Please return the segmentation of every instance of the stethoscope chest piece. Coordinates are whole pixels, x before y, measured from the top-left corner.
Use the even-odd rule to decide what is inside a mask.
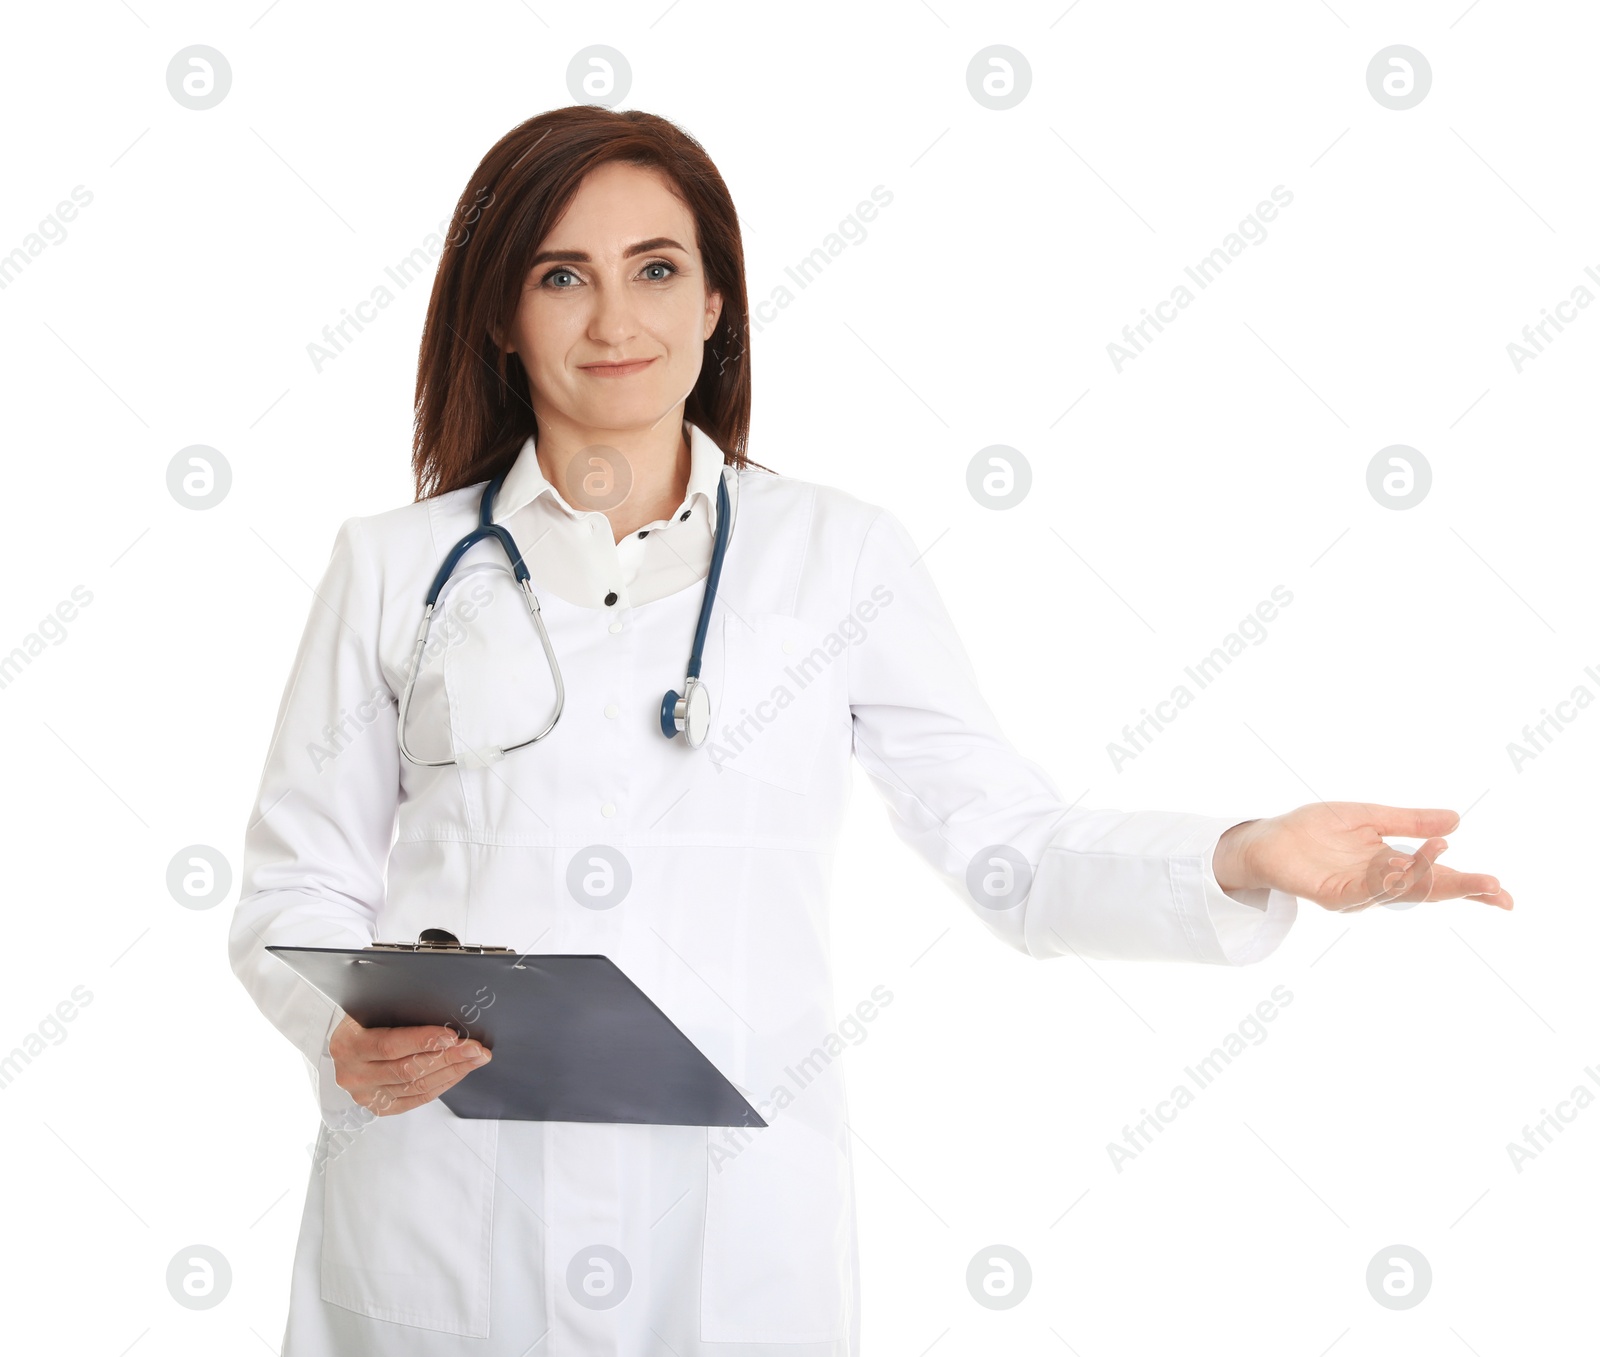
[[[681,732],[690,747],[698,748],[702,745],[709,731],[711,711],[711,701],[707,687],[695,677],[688,677],[683,695],[671,689],[663,697],[661,712],[661,724],[664,735],[670,738]]]

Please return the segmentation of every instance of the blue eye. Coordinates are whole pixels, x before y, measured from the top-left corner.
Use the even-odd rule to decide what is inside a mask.
[[[575,278],[576,276],[570,269],[564,268],[555,268],[541,280],[542,285],[549,284],[551,279],[559,275],[564,275]],[[569,290],[568,288],[558,287],[552,290]]]
[[[678,271],[676,267],[668,261],[662,260],[657,260],[650,263],[645,266],[647,270],[658,268],[666,269],[669,274],[676,274]],[[664,277],[651,280],[654,281],[665,281]]]

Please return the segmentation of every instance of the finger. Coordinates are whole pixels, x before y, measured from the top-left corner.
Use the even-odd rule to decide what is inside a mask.
[[[431,1099],[446,1091],[475,1069],[488,1062],[486,1053],[483,1061],[456,1061],[430,1069],[403,1080],[379,1086],[368,1085],[358,1100],[378,1115],[384,1115],[391,1109],[403,1109]]]
[[[485,1051],[483,1061],[453,1062],[421,1074],[399,1092],[397,1096],[423,1095],[433,1097],[447,1090],[476,1069],[488,1063],[488,1055]]]
[[[1443,841],[1431,840],[1419,848],[1413,862],[1400,871],[1398,863],[1385,877],[1379,899],[1380,903],[1431,901],[1459,898],[1470,898],[1508,909],[1512,907],[1512,899],[1493,876],[1479,873],[1465,873],[1437,864],[1437,858],[1444,850]]]
[[[364,1029],[364,1057],[370,1060],[394,1060],[421,1053],[446,1049],[456,1044],[460,1039],[454,1030],[444,1026],[393,1027]]]
[[[488,1051],[484,1052],[482,1061],[458,1061],[420,1075],[404,1085],[386,1091],[396,1101],[403,1101],[407,1098],[434,1098],[454,1087],[474,1071],[488,1064]]]
[[[452,1069],[459,1066],[471,1067],[489,1055],[487,1049],[477,1042],[469,1040],[436,1052],[420,1052],[397,1060],[370,1062],[366,1068],[366,1076],[374,1086],[404,1086],[441,1069]]]
[[[1381,836],[1393,836],[1407,838],[1427,838],[1450,833],[1458,827],[1461,818],[1456,812],[1445,809],[1426,809],[1404,808],[1364,803],[1364,809],[1369,821]]]
[[[1435,872],[1429,899],[1471,898],[1509,908],[1511,901],[1509,893],[1503,890],[1495,876],[1478,873],[1463,873],[1447,867],[1438,867]]]
[[[392,1099],[383,1108],[372,1108],[376,1116],[389,1116],[398,1114],[432,1101],[438,1094],[419,1095]]]

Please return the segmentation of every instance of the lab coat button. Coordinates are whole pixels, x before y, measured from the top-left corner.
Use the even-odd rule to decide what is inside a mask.
[[[617,602],[618,596],[616,592],[612,591],[606,594],[604,601],[607,606],[612,606]]]

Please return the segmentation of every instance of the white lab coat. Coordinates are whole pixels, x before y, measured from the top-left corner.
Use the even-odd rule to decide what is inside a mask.
[[[285,693],[250,827],[229,951],[236,972],[262,1011],[307,1057],[323,1115],[293,1276],[286,1352],[301,1357],[427,1354],[632,1354],[659,1350],[728,1356],[855,1357],[859,1348],[858,1271],[850,1137],[827,947],[831,869],[854,753],[887,803],[893,828],[1000,941],[1028,954],[1250,963],[1274,951],[1296,916],[1293,896],[1261,891],[1246,904],[1221,893],[1210,868],[1211,849],[1234,817],[1067,808],[1052,779],[1002,736],[917,550],[892,514],[832,487],[731,466],[739,501],[702,671],[714,704],[711,739],[697,751],[660,734],[660,695],[681,686],[702,584],[617,613],[541,596],[568,693],[564,715],[549,737],[488,766],[472,766],[469,751],[526,737],[545,722],[554,696],[541,649],[499,548],[482,542],[464,557],[439,605],[465,619],[422,669],[407,726],[413,752],[469,754],[463,767],[418,768],[398,755],[394,709],[430,579],[448,548],[475,524],[481,485],[342,524]],[[460,1120],[439,1101],[376,1120],[335,1084],[326,1039],[341,1013],[266,951],[266,944],[350,946],[411,938],[434,926],[469,942],[610,956],[770,1122],[757,1130]],[[590,908],[569,890],[569,868],[597,844],[623,853],[632,888],[611,908]],[[1001,845],[1027,863],[1027,894],[1001,909],[975,902],[967,879],[1006,880]]]

